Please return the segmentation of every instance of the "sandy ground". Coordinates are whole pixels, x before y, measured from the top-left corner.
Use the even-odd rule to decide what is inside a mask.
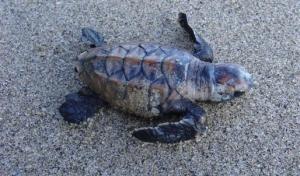
[[[248,0],[176,1],[176,0],[144,2],[136,0],[124,1],[119,0],[101,1],[92,0],[88,2],[76,1],[57,1],[29,0],[21,1],[0,1],[0,98],[1,102],[0,111],[0,169],[1,175],[217,175],[300,175],[300,66],[299,62],[300,48],[300,4],[298,0],[275,1],[269,0],[258,2]],[[169,145],[143,143],[130,136],[130,131],[137,127],[156,125],[158,121],[145,120],[111,108],[104,108],[87,123],[79,125],[71,125],[65,122],[57,109],[64,100],[64,95],[76,91],[83,85],[73,69],[75,57],[87,48],[80,42],[81,28],[90,27],[102,32],[108,42],[148,41],[178,46],[188,49],[192,47],[183,31],[176,22],[178,12],[186,12],[191,23],[214,48],[215,62],[234,62],[244,65],[255,77],[255,84],[251,92],[240,98],[224,104],[200,105],[206,110],[208,119],[208,129],[204,135],[198,135],[195,140]]]

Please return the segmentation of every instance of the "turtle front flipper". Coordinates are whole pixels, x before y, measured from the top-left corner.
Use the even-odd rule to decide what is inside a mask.
[[[194,56],[198,58],[203,61],[212,63],[214,57],[213,56],[213,51],[211,48],[199,34],[189,26],[187,19],[187,17],[185,13],[179,13],[178,16],[178,22],[183,29],[190,35],[190,38],[194,44]]]
[[[78,92],[68,94],[65,98],[67,100],[60,106],[59,111],[66,121],[79,124],[81,122],[85,121],[89,118],[93,116],[100,108],[106,105],[106,103],[102,100],[93,92],[89,89],[87,88],[83,88]]]
[[[142,141],[156,143],[156,142],[163,143],[174,143],[187,140],[194,139],[197,133],[203,133],[206,129],[207,125],[204,111],[199,107],[191,103],[181,103],[174,106],[176,112],[189,112],[178,122],[171,122],[159,124],[157,127],[145,127],[137,129],[133,131],[132,135]]]
[[[201,132],[205,130],[201,126],[201,124],[191,115],[185,115],[183,119],[178,122],[171,122],[159,124],[157,127],[146,127],[140,128],[136,130],[132,133],[132,135],[142,141],[156,143],[156,142],[163,143],[174,143],[187,140],[194,139],[197,132]]]

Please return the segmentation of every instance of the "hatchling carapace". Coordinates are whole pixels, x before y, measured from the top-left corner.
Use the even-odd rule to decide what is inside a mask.
[[[139,128],[133,131],[132,135],[142,141],[151,142],[171,143],[193,139],[198,132],[202,133],[206,130],[207,122],[204,110],[197,105],[197,102],[221,102],[229,100],[241,95],[250,88],[253,82],[252,77],[243,67],[236,64],[226,64],[212,63],[213,59],[213,52],[209,45],[188,25],[187,19],[185,13],[180,13],[178,20],[182,28],[189,34],[191,39],[194,44],[194,54],[176,47],[149,43],[117,44],[105,45],[103,37],[94,30],[87,28],[83,28],[83,41],[92,47],[92,48],[78,56],[75,68],[81,78],[88,88],[82,89],[78,92],[67,95],[66,100],[59,109],[65,120],[75,123],[79,123],[86,120],[94,114],[105,104],[127,111],[135,115],[148,118],[153,117],[162,117],[167,114],[182,114],[182,119],[177,122],[169,122],[160,124],[156,127],[147,127]]]

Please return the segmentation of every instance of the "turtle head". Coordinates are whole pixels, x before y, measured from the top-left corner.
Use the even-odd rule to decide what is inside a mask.
[[[244,67],[241,66],[236,64],[232,64],[226,63],[228,64],[215,64],[214,67],[212,76],[213,84],[211,92],[211,98],[210,100],[214,102],[220,102],[230,100],[241,95],[251,88],[253,83],[253,80],[252,75],[247,72]]]

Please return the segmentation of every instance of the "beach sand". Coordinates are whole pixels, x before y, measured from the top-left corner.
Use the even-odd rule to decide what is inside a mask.
[[[299,62],[300,50],[300,4],[298,0],[256,2],[248,0],[204,1],[191,0],[187,1],[174,0],[145,2],[136,0],[124,1],[117,0],[103,1],[58,1],[30,0],[22,2],[18,1],[0,1],[0,101],[0,156],[1,160],[0,169],[1,175],[300,175],[300,66]],[[57,108],[64,102],[64,96],[84,86],[73,69],[75,57],[88,48],[80,40],[82,27],[90,27],[101,32],[109,43],[143,41],[178,46],[192,51],[192,46],[187,36],[177,23],[178,12],[185,12],[188,16],[189,22],[214,49],[215,62],[231,62],[243,65],[253,76],[255,80],[252,90],[244,96],[226,103],[216,104],[199,104],[206,112],[208,120],[208,130],[194,140],[174,144],[150,144],[141,142],[130,136],[130,132],[136,128],[146,126],[152,126],[174,119],[146,120],[109,107],[104,107],[89,121],[80,125],[65,123]]]

